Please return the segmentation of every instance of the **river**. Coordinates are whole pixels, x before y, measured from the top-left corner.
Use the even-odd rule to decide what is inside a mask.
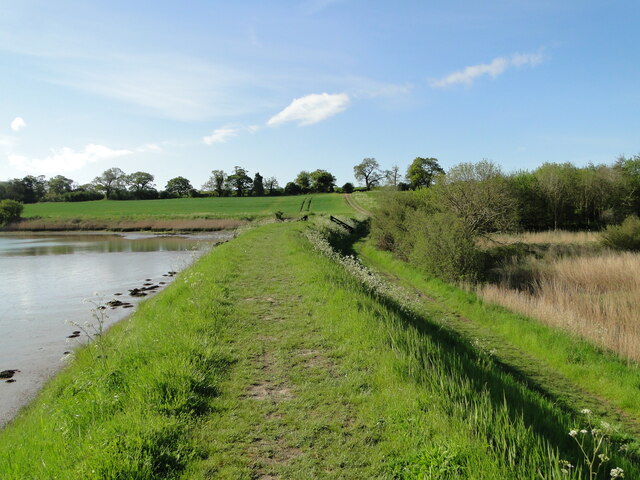
[[[187,266],[209,245],[231,238],[232,232],[215,232],[211,234],[179,236],[162,236],[142,234],[0,234],[0,370],[18,370],[12,378],[0,380],[0,427],[12,418],[17,412],[63,364],[65,357],[87,338],[83,333],[75,337],[73,332],[81,329],[73,325],[96,324],[96,307],[116,300],[133,306],[128,308],[119,307],[100,310],[109,325],[131,313],[140,301],[156,294],[173,280],[172,272],[178,272]],[[150,288],[137,297],[130,296],[130,289]]]

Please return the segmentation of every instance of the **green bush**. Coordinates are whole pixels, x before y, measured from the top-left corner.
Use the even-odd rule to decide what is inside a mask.
[[[617,250],[623,250],[640,251],[640,220],[637,216],[633,215],[626,218],[621,225],[609,226],[602,233],[602,243],[607,247]]]
[[[23,204],[19,202],[12,200],[0,200],[0,226],[8,223],[17,221],[20,219],[23,208]]]
[[[450,214],[440,213],[424,215],[422,221],[412,221],[412,235],[414,242],[409,258],[410,262],[430,273],[447,281],[476,281],[483,271],[483,256],[476,244],[474,236],[469,233],[460,219]]]

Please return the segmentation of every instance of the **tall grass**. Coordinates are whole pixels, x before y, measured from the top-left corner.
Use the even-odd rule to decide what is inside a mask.
[[[640,362],[640,254],[627,252],[620,253],[605,251],[597,255],[581,257],[561,257],[546,261],[540,260],[529,260],[533,279],[530,290],[515,290],[504,284],[478,286],[478,292],[484,299],[573,333],[591,341],[604,348],[615,352],[630,360]]]
[[[510,244],[519,242],[529,244],[590,244],[599,242],[601,237],[599,232],[572,232],[560,230],[549,230],[551,231],[531,232],[525,232],[518,234],[496,234],[491,236],[489,240],[505,244]],[[486,239],[483,244],[487,244]]]

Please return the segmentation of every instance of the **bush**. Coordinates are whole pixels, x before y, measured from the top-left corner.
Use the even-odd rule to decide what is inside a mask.
[[[19,202],[12,200],[0,200],[0,225],[2,225],[20,220],[23,209],[23,204]]]
[[[637,216],[633,215],[626,218],[621,225],[609,226],[602,233],[602,239],[601,241],[604,246],[617,250],[623,250],[640,251],[640,220]]]
[[[422,221],[412,222],[412,236],[414,240],[409,258],[410,262],[429,273],[448,281],[476,281],[482,274],[484,265],[483,256],[476,245],[475,237],[466,230],[464,224],[459,218],[447,213],[426,214]]]

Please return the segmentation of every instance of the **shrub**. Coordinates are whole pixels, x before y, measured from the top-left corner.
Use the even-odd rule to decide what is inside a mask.
[[[0,226],[8,223],[17,221],[20,219],[23,208],[23,204],[19,202],[12,200],[0,200]]]
[[[448,281],[476,281],[483,271],[483,257],[476,244],[474,236],[468,232],[460,218],[447,213],[425,214],[422,221],[413,221],[411,236],[415,239],[409,257],[409,261],[431,274]]]
[[[612,226],[608,226],[604,232],[602,232],[602,244],[610,248],[617,250],[623,250],[640,251],[640,220],[637,216],[633,215],[626,218],[621,225]]]

